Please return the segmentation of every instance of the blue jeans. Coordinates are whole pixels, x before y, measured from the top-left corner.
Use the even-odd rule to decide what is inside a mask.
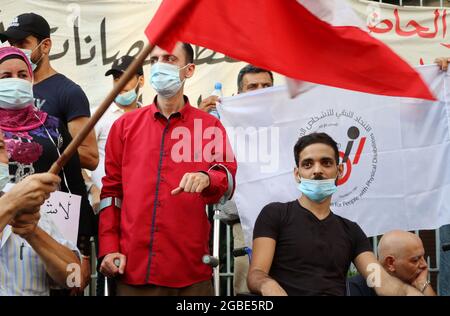
[[[440,248],[440,255],[439,278],[439,294],[445,296],[450,296],[450,251],[443,252]],[[446,225],[441,227],[439,231],[440,235],[440,239],[441,245],[445,244],[450,243],[450,225]]]

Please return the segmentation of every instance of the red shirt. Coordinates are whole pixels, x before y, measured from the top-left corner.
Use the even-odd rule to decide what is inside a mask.
[[[234,177],[237,166],[224,129],[219,120],[209,114],[192,107],[186,97],[186,103],[182,110],[173,114],[167,119],[159,111],[155,103],[149,106],[125,114],[115,122],[110,131],[107,142],[105,164],[106,176],[102,179],[103,185],[101,198],[114,197],[123,199],[121,209],[112,205],[101,211],[99,226],[99,258],[118,251],[127,257],[125,272],[122,278],[122,282],[133,285],[148,284],[178,288],[211,279],[212,269],[201,261],[204,254],[209,254],[209,234],[210,226],[205,210],[206,205],[215,203],[221,198],[228,188],[227,172],[220,168],[208,170],[213,166],[219,163],[227,167]],[[210,186],[201,193],[184,193],[172,196],[171,191],[177,188],[185,172],[207,172],[210,179]]]

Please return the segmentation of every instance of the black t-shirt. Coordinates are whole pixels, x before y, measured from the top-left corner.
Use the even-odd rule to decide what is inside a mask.
[[[36,107],[45,112],[60,119],[67,128],[68,121],[69,122],[78,117],[90,117],[90,111],[88,99],[80,86],[61,74],[56,74],[33,86],[33,90]]]
[[[352,277],[348,279],[348,295],[351,296],[377,296],[377,295],[374,289],[368,286],[366,281],[362,275],[358,274],[358,275]]]
[[[47,172],[51,166],[59,157],[56,147],[57,145],[61,154],[71,141],[71,137],[66,128],[56,117],[48,116],[43,126],[31,130],[19,132],[14,132],[4,131],[5,139],[9,157],[9,171],[11,178],[11,182],[16,183],[20,181],[24,178],[35,173]],[[81,173],[81,168],[79,158],[76,152],[65,166],[64,171],[59,174],[61,181],[61,191],[65,192],[69,192],[64,180],[64,175],[66,179],[71,192],[82,197],[79,223],[78,244],[80,249],[84,254],[84,248],[90,246],[86,242],[90,237],[95,235],[97,231],[97,225],[96,218],[90,205],[88,199],[84,180]],[[52,139],[51,141],[48,134],[50,134]]]
[[[300,205],[299,200],[286,203],[271,203],[264,207],[257,219],[254,227],[253,238],[268,237],[276,240],[276,247],[274,257],[269,275],[277,281],[286,291],[290,295],[346,295],[346,275],[351,262],[361,253],[372,250],[366,236],[359,226],[355,223],[332,213],[321,221],[312,213]]]

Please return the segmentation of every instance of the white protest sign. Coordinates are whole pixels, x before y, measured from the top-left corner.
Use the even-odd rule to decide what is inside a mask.
[[[81,196],[58,191],[57,192],[52,193],[49,199],[45,201],[41,208],[41,213],[45,213],[55,224],[59,231],[65,239],[72,242],[76,245],[78,233],[81,202]]]
[[[51,194],[49,199],[45,201],[40,210],[41,214],[46,214],[46,217],[52,220],[59,232],[63,237],[65,239],[72,242],[76,245],[77,241],[81,203],[81,196],[58,191]],[[5,193],[11,190],[14,184],[8,183],[3,190]]]

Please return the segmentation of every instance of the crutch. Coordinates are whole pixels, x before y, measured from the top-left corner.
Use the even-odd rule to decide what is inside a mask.
[[[214,292],[215,296],[220,296],[220,259],[219,255],[220,241],[220,214],[221,208],[232,196],[234,189],[234,183],[233,178],[230,172],[223,164],[217,164],[213,166],[207,171],[214,169],[221,169],[226,171],[227,175],[228,185],[228,189],[219,201],[219,202],[213,205],[213,252],[212,256],[209,254],[205,254],[202,258],[202,263],[209,265],[213,268]],[[208,214],[208,204],[206,207],[206,211]]]
[[[104,290],[104,296],[109,296],[109,294],[108,279],[105,275],[104,279],[105,277]],[[118,267],[120,266],[120,259],[116,258],[114,261],[115,266]]]
[[[219,203],[213,205],[213,209],[214,213],[213,218],[213,252],[212,256],[208,254],[204,255],[202,259],[203,263],[209,265],[213,268],[214,292],[215,296],[220,296],[220,261],[219,257],[220,239],[220,220],[219,216],[220,212]],[[205,207],[208,208],[208,206]]]

